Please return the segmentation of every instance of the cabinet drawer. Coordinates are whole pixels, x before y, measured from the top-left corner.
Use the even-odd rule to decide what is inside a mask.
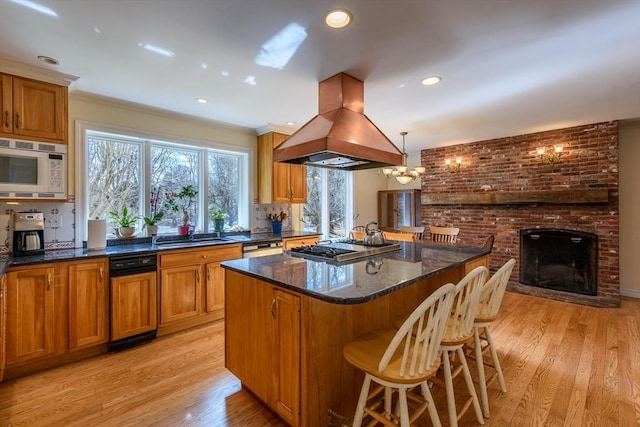
[[[301,238],[291,238],[283,239],[283,249],[285,250],[290,249],[296,247],[312,245],[316,244],[319,240],[319,236],[308,236]]]
[[[203,248],[202,247],[183,250],[184,249],[159,254],[159,260],[161,268],[177,266],[181,266],[220,261],[242,258],[242,251],[241,244],[218,246],[214,248],[207,247]]]

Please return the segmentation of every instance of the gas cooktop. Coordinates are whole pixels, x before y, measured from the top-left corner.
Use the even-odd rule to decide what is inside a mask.
[[[341,262],[350,261],[381,254],[400,250],[401,246],[396,243],[386,243],[374,246],[364,246],[361,241],[347,240],[330,243],[297,247],[290,250],[291,255],[312,259],[324,260],[334,262]]]

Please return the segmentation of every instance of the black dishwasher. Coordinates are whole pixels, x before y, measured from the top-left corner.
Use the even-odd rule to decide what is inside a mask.
[[[110,301],[111,313],[109,351],[114,352],[123,350],[152,341],[157,337],[157,292],[156,283],[157,257],[155,253],[146,252],[140,253],[114,256],[110,257]]]

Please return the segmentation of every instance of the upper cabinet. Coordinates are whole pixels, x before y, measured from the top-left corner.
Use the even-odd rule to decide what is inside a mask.
[[[33,140],[61,143],[67,143],[67,123],[68,119],[67,102],[68,87],[0,73],[0,98],[2,114],[0,132],[4,135]]]
[[[273,162],[273,150],[288,138],[288,136],[280,133],[271,132],[258,136],[258,203],[306,203],[306,194],[307,190],[306,181],[306,167],[299,165],[284,163]]]

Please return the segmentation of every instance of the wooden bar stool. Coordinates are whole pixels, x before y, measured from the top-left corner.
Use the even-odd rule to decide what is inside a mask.
[[[444,381],[437,377],[430,379],[433,383],[445,388],[446,392],[449,417],[449,425],[457,426],[459,420],[472,404],[479,424],[484,424],[484,419],[470,373],[463,349],[464,344],[473,336],[473,325],[476,311],[481,292],[488,275],[488,269],[484,267],[477,267],[466,275],[456,286],[457,291],[456,296],[440,347],[444,377]],[[457,411],[454,393],[453,381],[462,371],[470,397],[463,404],[461,410]],[[460,364],[452,371],[451,362],[455,354],[458,358]]]
[[[486,282],[482,289],[473,325],[474,335],[474,348],[475,356],[471,356],[476,360],[477,367],[482,407],[484,417],[488,418],[490,414],[487,389],[487,385],[497,375],[502,393],[507,393],[506,386],[495,347],[490,332],[489,326],[497,317],[506,288],[510,276],[515,264],[515,259],[510,259]],[[495,371],[488,381],[485,378],[485,374],[484,365],[492,367]],[[490,351],[492,362],[485,362],[483,354],[488,348]],[[481,341],[485,343],[483,347]]]
[[[453,227],[443,227],[432,226],[430,229],[431,238],[433,242],[440,243],[454,244],[461,229]]]
[[[365,373],[365,377],[361,390],[354,418],[353,427],[360,427],[365,415],[369,415],[374,420],[388,426],[397,426],[399,421],[401,427],[408,427],[427,409],[433,426],[441,426],[438,414],[426,380],[434,376],[440,365],[439,346],[451,309],[456,290],[454,284],[446,284],[435,291],[414,310],[399,329],[391,328],[374,331],[358,338],[345,346],[342,353],[348,362]],[[397,393],[396,411],[392,414],[392,398]],[[420,385],[422,397],[409,391]],[[409,402],[418,406],[410,416],[409,412]],[[370,392],[372,382],[379,384]],[[380,408],[380,397],[384,400],[383,408]]]

